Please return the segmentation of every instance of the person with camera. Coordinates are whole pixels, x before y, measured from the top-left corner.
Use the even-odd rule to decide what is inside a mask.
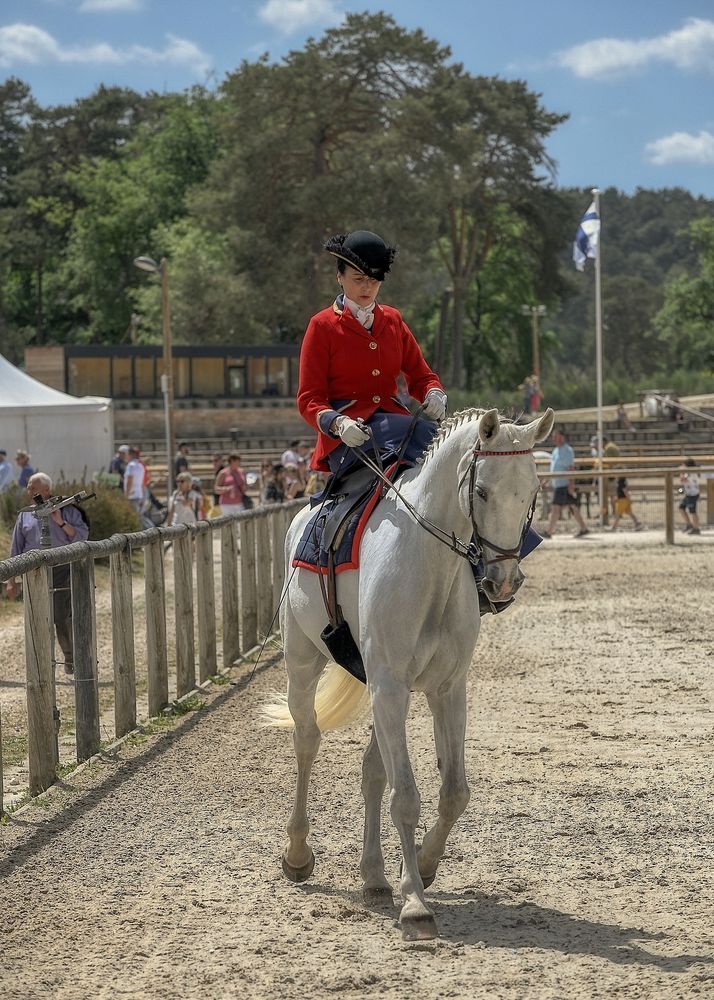
[[[70,578],[70,565],[53,567],[53,597],[54,625],[58,641],[64,657],[64,673],[72,676],[74,672]],[[89,528],[79,508],[70,504],[52,513],[49,517],[50,539],[51,547],[56,547],[88,539]],[[10,555],[15,556],[28,551],[41,548],[41,527],[39,519],[31,512],[25,511],[18,515],[13,531]],[[27,484],[27,493],[34,504],[44,503],[51,497],[52,479],[44,473],[37,472],[32,475]],[[18,583],[14,580],[8,583],[7,596],[14,600],[18,592]]]

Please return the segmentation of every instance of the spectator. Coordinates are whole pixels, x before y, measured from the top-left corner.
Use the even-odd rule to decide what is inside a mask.
[[[682,485],[683,495],[679,507],[682,518],[685,523],[684,532],[697,535],[701,534],[700,524],[697,512],[697,508],[700,492],[699,474],[693,470],[698,466],[694,459],[687,457],[680,475],[680,481]]]
[[[633,522],[635,531],[641,531],[643,527],[642,523],[638,520],[632,509],[631,503],[631,499],[626,479],[623,477],[619,477],[616,482],[615,518],[610,529],[612,531],[616,531],[621,517],[625,515],[629,516]]]
[[[531,413],[536,414],[540,408],[542,400],[542,394],[538,376],[534,374],[535,375],[530,376],[531,392]]]
[[[125,469],[130,459],[130,450],[128,445],[120,445],[117,451],[109,466],[109,472],[119,476],[118,487],[123,490]]]
[[[186,442],[182,442],[178,445],[178,449],[174,464],[174,477],[177,478],[181,472],[188,471],[190,470],[190,466],[188,458],[189,452],[189,447]]]
[[[7,453],[4,449],[0,449],[0,493],[7,491],[15,481],[12,465],[7,458]]]
[[[603,512],[603,523],[607,525],[608,519],[608,500],[610,511],[614,517],[616,513],[617,487],[616,479],[614,477],[606,479],[606,489],[607,499],[604,506]],[[608,459],[619,458],[621,453],[619,448],[616,443],[606,436],[603,436],[604,453],[604,457]]]
[[[527,417],[531,412],[531,404],[533,392],[532,382],[529,376],[517,387],[523,394],[523,412]]]
[[[64,656],[64,672],[69,675],[74,674],[70,577],[70,565],[53,567],[53,598],[54,624],[59,644]],[[88,527],[79,509],[72,504],[50,514],[49,520],[51,547],[57,547],[77,541],[87,540]],[[40,548],[40,521],[30,512],[19,513],[14,529],[11,544],[11,557],[27,551]],[[32,500],[37,494],[45,501],[49,499],[52,486],[50,477],[37,471],[29,479],[26,490]],[[8,585],[8,595],[11,599],[17,595],[17,581],[11,581]]]
[[[201,520],[206,518],[207,512],[206,496],[204,490],[202,481],[200,477],[192,474],[191,485],[191,489],[198,495],[200,502],[197,514],[197,518]]]
[[[247,484],[245,474],[240,466],[241,458],[238,453],[232,452],[228,457],[228,467],[219,471],[215,480],[214,491],[219,497],[219,503],[222,515],[234,513],[245,510],[244,498]]]
[[[291,441],[288,448],[281,455],[280,462],[284,467],[289,464],[293,464],[297,466],[300,460],[299,449],[301,443],[299,439]]]
[[[293,463],[284,464],[284,489],[286,501],[295,499],[304,496],[304,485],[301,481],[297,464]]]
[[[554,492],[548,528],[542,532],[544,538],[550,538],[560,517],[561,509],[565,507],[571,510],[579,528],[575,535],[576,539],[590,534],[577,505],[573,477],[559,476],[552,478]],[[554,473],[570,472],[574,470],[574,453],[572,447],[568,444],[566,435],[562,428],[556,428],[553,432],[553,441],[555,446],[551,454],[550,471]]]
[[[284,466],[280,463],[275,463],[271,468],[270,473],[266,475],[263,481],[261,496],[261,502],[265,505],[280,503],[285,502],[284,479]]]
[[[23,488],[26,488],[30,478],[34,475],[35,471],[30,464],[30,455],[22,449],[18,449],[16,453],[16,463],[20,469],[18,480],[19,485]]]
[[[169,501],[169,508],[168,521],[169,525],[195,524],[202,514],[202,496],[194,487],[194,481],[190,472],[185,471],[178,473],[176,487]]]
[[[222,453],[215,453],[212,458],[214,483],[215,483],[215,479],[220,471],[226,468],[226,462]],[[214,507],[219,505],[219,495],[215,492],[212,494],[213,498]]]
[[[311,471],[305,488],[305,496],[312,496],[324,489],[326,482],[324,474],[316,471]]]
[[[631,430],[633,426],[627,413],[624,402],[620,401],[618,404],[616,411],[616,417],[618,428],[625,430]]]
[[[140,460],[140,451],[136,446],[129,449],[129,461],[124,472],[123,489],[125,495],[136,512],[143,528],[154,527],[153,521],[148,517],[147,511],[148,507],[146,488],[145,484],[146,468]]]

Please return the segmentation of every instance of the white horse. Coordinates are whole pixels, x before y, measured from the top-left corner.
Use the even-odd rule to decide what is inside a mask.
[[[445,421],[421,464],[407,471],[397,483],[401,498],[392,491],[376,506],[361,540],[360,569],[339,574],[337,597],[363,658],[374,725],[363,760],[364,840],[360,867],[365,901],[371,904],[392,903],[392,888],[386,878],[380,839],[380,808],[385,786],[389,783],[391,816],[399,834],[403,853],[400,922],[406,940],[436,937],[434,914],[425,901],[424,890],[434,880],[449,832],[466,807],[470,795],[464,767],[467,674],[480,628],[477,591],[469,562],[416,522],[404,501],[450,536],[468,541],[475,527],[482,544],[485,569],[484,589],[493,602],[508,600],[523,581],[517,556],[529,513],[539,487],[532,448],[550,433],[554,417],[551,409],[527,426],[501,421],[496,410],[469,410]],[[293,727],[298,770],[294,808],[287,827],[289,842],[282,857],[285,876],[298,883],[310,877],[316,862],[308,838],[307,796],[310,775],[324,729],[336,728],[357,716],[365,701],[364,686],[330,660],[319,634],[328,621],[316,574],[300,568],[290,576],[293,555],[311,511],[307,508],[296,517],[286,537],[287,591],[280,615],[288,682],[287,697],[264,707],[265,724]],[[409,760],[405,728],[411,691],[424,691],[432,713],[441,784],[437,819],[418,848],[414,839],[420,812],[420,798]]]

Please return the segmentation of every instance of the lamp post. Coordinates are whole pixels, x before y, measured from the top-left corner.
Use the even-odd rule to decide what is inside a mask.
[[[536,305],[522,305],[521,309],[522,315],[530,315],[532,320],[532,374],[538,377],[540,376],[539,330],[539,319],[546,314],[547,310],[545,305],[540,304]]]
[[[134,259],[135,266],[144,271],[159,275],[161,280],[162,304],[163,358],[163,372],[161,376],[161,390],[163,395],[167,460],[167,500],[171,495],[173,484],[173,456],[175,451],[173,417],[173,365],[169,302],[168,273],[168,262],[166,256],[158,263],[148,256],[141,256]]]

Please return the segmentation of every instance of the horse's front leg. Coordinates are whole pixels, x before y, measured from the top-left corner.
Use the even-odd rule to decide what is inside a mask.
[[[365,902],[369,905],[393,905],[393,890],[386,878],[384,868],[384,860],[381,844],[381,804],[387,780],[384,766],[374,728],[373,727],[369,744],[363,756],[362,791],[365,807],[363,846],[360,868],[363,880],[363,894]]]
[[[466,676],[447,690],[427,695],[428,701],[434,720],[434,734],[439,768],[442,779],[440,791],[437,821],[425,836],[418,854],[419,871],[425,886],[431,885],[435,877],[439,863],[444,854],[448,835],[456,822],[466,809],[470,796],[464,765],[464,752],[466,717]]]
[[[427,906],[424,896],[424,889],[418,868],[415,835],[420,813],[420,798],[408,756],[405,726],[410,694],[408,687],[394,683],[387,685],[376,685],[372,693],[372,703],[375,731],[390,787],[390,813],[400,837],[403,856],[401,883],[402,906],[400,921],[404,938],[408,940],[436,938],[437,932],[433,911]]]
[[[307,802],[311,770],[321,742],[321,734],[316,722],[314,705],[316,688],[325,660],[319,654],[310,665],[301,664],[299,669],[292,669],[288,663],[288,705],[295,724],[293,739],[297,765],[297,779],[294,806],[287,828],[289,841],[282,858],[283,871],[287,878],[295,882],[301,882],[309,878],[314,869],[315,861],[314,853],[307,842],[309,823],[307,812]]]

